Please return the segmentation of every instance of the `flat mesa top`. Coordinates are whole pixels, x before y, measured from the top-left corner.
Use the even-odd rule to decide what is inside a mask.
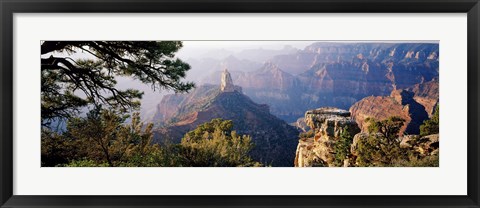
[[[350,116],[350,112],[342,109],[331,107],[321,107],[323,108],[318,108],[314,110],[307,111],[305,115],[310,114],[320,114],[335,115],[347,117]]]

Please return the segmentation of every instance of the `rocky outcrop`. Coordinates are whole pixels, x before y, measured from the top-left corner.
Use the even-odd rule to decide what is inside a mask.
[[[270,62],[265,62],[263,66],[251,72],[232,71],[230,72],[232,80],[235,84],[242,87],[244,93],[248,96],[255,102],[268,104],[271,108],[272,114],[289,122],[294,122],[298,117],[302,116],[305,111],[304,107],[300,106],[298,102],[300,98],[303,88],[299,84],[297,79],[293,76],[285,72],[281,68]],[[203,80],[203,83],[220,84],[219,79],[214,78],[219,76],[220,72],[215,72]]]
[[[342,132],[348,130],[350,135],[354,135],[361,131],[354,120],[350,118],[350,112],[336,108],[327,107],[308,111],[305,114],[305,122],[314,132],[313,137],[301,138],[298,143],[295,160],[295,167],[329,166],[333,166],[335,158],[334,146],[339,139]]]
[[[222,92],[232,92],[234,91],[234,87],[232,79],[230,75],[230,74],[227,69],[224,69],[223,73],[222,71],[221,82],[221,86],[220,88]]]
[[[357,159],[359,156],[359,143],[363,140],[370,138],[384,138],[383,134],[375,132],[359,132],[360,130],[349,116],[348,111],[344,111],[337,109],[321,108],[321,109],[310,111],[306,114],[306,119],[314,131],[314,135],[300,139],[297,148],[295,162],[295,167],[327,167],[335,166],[352,167],[359,166]],[[439,166],[434,163],[425,163],[436,158],[438,163],[439,145],[439,134],[433,134],[422,137],[418,135],[407,135],[401,136],[396,139],[401,149],[405,154],[393,163],[380,165],[395,166]],[[345,159],[339,164],[338,162],[334,163],[336,153],[334,148],[338,141],[340,133],[347,128],[348,127],[350,135],[354,135],[351,143],[348,149],[348,153]]]
[[[240,86],[236,86],[234,85],[230,74],[226,68],[225,68],[221,76],[221,81],[220,90],[223,92],[232,92],[237,91],[241,93],[242,92],[242,88]]]
[[[312,129],[306,124],[305,119],[304,117],[297,119],[298,120],[290,125],[297,127],[301,132],[307,132]]]
[[[193,91],[187,94],[172,94],[164,96],[160,103],[157,105],[157,109],[153,121],[158,126],[162,126],[188,119],[184,116],[190,115],[191,113],[203,110],[210,101],[221,92],[233,92],[235,91],[242,94],[242,87],[233,84],[231,73],[226,69],[220,74],[220,79],[217,76],[217,80],[219,80],[220,88],[216,85],[206,84],[196,87]]]
[[[393,90],[390,96],[370,96],[363,99],[353,105],[349,110],[361,129],[365,132],[368,127],[366,124],[366,118],[372,118],[378,121],[384,120],[394,116],[399,117],[405,120],[405,122],[398,135],[403,135],[404,133],[411,134],[418,134],[420,125],[422,124],[424,120],[428,119],[428,115],[425,109],[425,107],[418,103],[414,98],[414,93],[406,90]]]

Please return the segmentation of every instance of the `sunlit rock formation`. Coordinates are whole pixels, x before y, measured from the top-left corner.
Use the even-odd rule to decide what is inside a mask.
[[[308,111],[305,114],[305,121],[309,127],[313,130],[314,136],[300,139],[297,148],[295,162],[295,167],[329,166],[333,166],[333,162],[335,159],[335,154],[333,149],[334,145],[339,139],[341,132],[347,129],[352,136],[360,132],[360,130],[354,120],[350,118],[350,112],[342,109],[327,107],[317,109]]]

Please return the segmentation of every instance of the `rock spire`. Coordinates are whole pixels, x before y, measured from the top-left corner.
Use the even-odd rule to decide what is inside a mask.
[[[225,68],[223,72],[222,71],[221,80],[221,91],[224,92],[231,92],[235,91],[235,85],[234,87],[233,82],[230,74],[226,68]]]

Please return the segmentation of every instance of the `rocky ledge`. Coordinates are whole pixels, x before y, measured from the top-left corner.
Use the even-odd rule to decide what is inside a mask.
[[[295,163],[296,167],[328,166],[333,166],[333,162],[335,159],[335,154],[333,148],[335,144],[339,139],[342,132],[346,129],[349,131],[350,135],[355,135],[361,131],[355,121],[350,116],[350,112],[342,109],[328,107],[307,111],[305,114],[305,122],[311,129],[312,134],[300,139],[297,148]]]

